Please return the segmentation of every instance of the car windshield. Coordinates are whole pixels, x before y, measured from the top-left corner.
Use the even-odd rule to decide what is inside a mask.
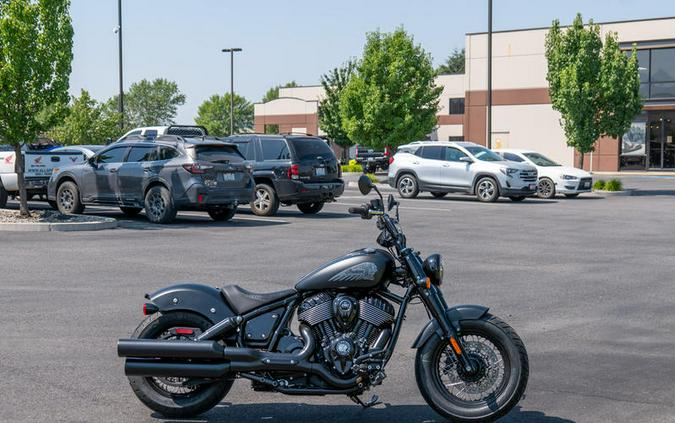
[[[302,161],[305,160],[313,160],[320,156],[325,159],[333,158],[333,153],[327,143],[320,139],[314,138],[291,138],[289,141],[296,155],[296,160]]]
[[[550,167],[561,166],[561,165],[538,153],[523,153],[528,159],[532,161],[535,165],[545,167]]]
[[[464,148],[470,153],[477,159],[483,161],[491,162],[496,161],[503,161],[504,159],[500,156],[488,149],[483,147],[477,146],[470,146]]]
[[[245,160],[244,158],[235,146],[225,145],[204,145],[204,146],[195,146],[195,160],[217,163],[239,163]]]

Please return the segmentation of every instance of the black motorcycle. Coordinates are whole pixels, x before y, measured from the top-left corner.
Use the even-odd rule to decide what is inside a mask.
[[[385,249],[365,248],[338,258],[303,277],[293,289],[263,294],[249,292],[234,284],[220,289],[194,284],[175,285],[148,295],[143,310],[146,317],[130,339],[118,340],[118,355],[126,358],[125,372],[137,397],[151,409],[170,417],[188,417],[207,411],[221,401],[237,378],[250,379],[253,390],[279,392],[291,395],[319,395],[344,394],[365,408],[377,404],[377,396],[363,402],[358,396],[386,379],[385,369],[397,343],[408,305],[417,297],[424,304],[431,319],[412,345],[417,351],[415,366],[417,384],[427,403],[440,414],[456,422],[489,422],[504,415],[516,405],[524,393],[528,377],[528,357],[522,341],[511,327],[488,312],[488,307],[475,305],[447,306],[440,289],[443,279],[441,256],[434,254],[423,260],[418,253],[406,245],[406,239],[399,226],[398,204],[390,194],[386,207],[382,195],[364,174],[359,180],[359,190],[366,196],[374,187],[380,197],[348,211],[365,219],[376,217],[380,234],[376,242]],[[388,215],[395,207],[395,216]]]

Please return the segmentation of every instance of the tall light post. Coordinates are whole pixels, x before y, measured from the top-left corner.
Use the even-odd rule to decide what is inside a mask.
[[[231,70],[231,88],[230,95],[231,93],[230,102],[230,135],[233,135],[234,129],[234,118],[233,120],[234,112],[234,87],[233,89],[234,84],[233,69],[234,69],[233,65],[234,55],[235,52],[240,52],[243,50],[240,48],[231,48],[227,49],[222,49],[222,52],[230,52]]]
[[[120,129],[123,130],[124,128],[124,102],[123,79],[123,58],[122,35],[122,0],[118,0],[118,24],[114,31],[118,36],[118,43],[119,65],[119,86],[118,111],[120,114]]]
[[[487,148],[492,148],[492,0],[488,0],[488,39],[487,56],[488,54],[487,63],[488,70],[487,81]]]

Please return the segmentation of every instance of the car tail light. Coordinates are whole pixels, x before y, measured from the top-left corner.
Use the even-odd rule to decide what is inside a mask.
[[[389,165],[391,165],[394,161],[394,156],[390,156],[388,160]]]
[[[291,179],[299,179],[299,165],[295,164],[293,164],[289,167],[288,172],[288,178]]]
[[[193,164],[184,164],[183,167],[185,170],[193,174],[203,174],[207,173],[207,171],[212,169],[215,167],[212,165],[196,163],[191,163]]]
[[[157,306],[151,303],[144,303],[143,306],[143,314],[147,316],[155,313],[159,310]]]

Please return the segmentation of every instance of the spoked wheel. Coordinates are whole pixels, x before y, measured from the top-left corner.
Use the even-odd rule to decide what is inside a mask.
[[[210,381],[173,377],[153,377],[131,376],[128,378],[135,394],[148,407],[168,417],[191,417],[202,413],[214,407],[230,390],[234,380],[218,380]],[[133,334],[133,338],[175,340],[190,340],[211,326],[209,322],[200,316],[191,313],[177,312],[173,312],[165,314],[156,313],[145,319]]]
[[[172,222],[176,216],[177,210],[174,205],[170,192],[164,186],[154,186],[149,189],[146,195],[144,204],[145,208],[146,216],[150,222],[155,223],[164,224]]]
[[[272,187],[266,184],[258,184],[255,188],[254,197],[250,204],[254,214],[261,216],[272,216],[278,211],[279,205],[279,201],[275,191]]]
[[[405,174],[399,178],[397,185],[399,194],[404,198],[415,198],[419,194],[419,190],[417,180],[413,175],[409,174]]]
[[[549,199],[554,198],[556,194],[555,185],[551,179],[547,178],[541,178],[538,183],[537,190],[537,196],[543,199]]]
[[[529,372],[528,358],[524,345],[516,333],[507,324],[495,317],[488,315],[482,319],[462,322],[462,341],[466,355],[476,370],[468,375],[458,362],[454,353],[447,342],[435,337],[418,350],[416,364],[416,372],[417,382],[423,396],[429,405],[442,415],[456,422],[484,422],[493,421],[509,412],[521,398],[525,390]]]
[[[478,181],[475,189],[476,195],[479,201],[484,202],[494,202],[498,200],[499,194],[499,189],[495,180],[489,177],[483,177]]]

